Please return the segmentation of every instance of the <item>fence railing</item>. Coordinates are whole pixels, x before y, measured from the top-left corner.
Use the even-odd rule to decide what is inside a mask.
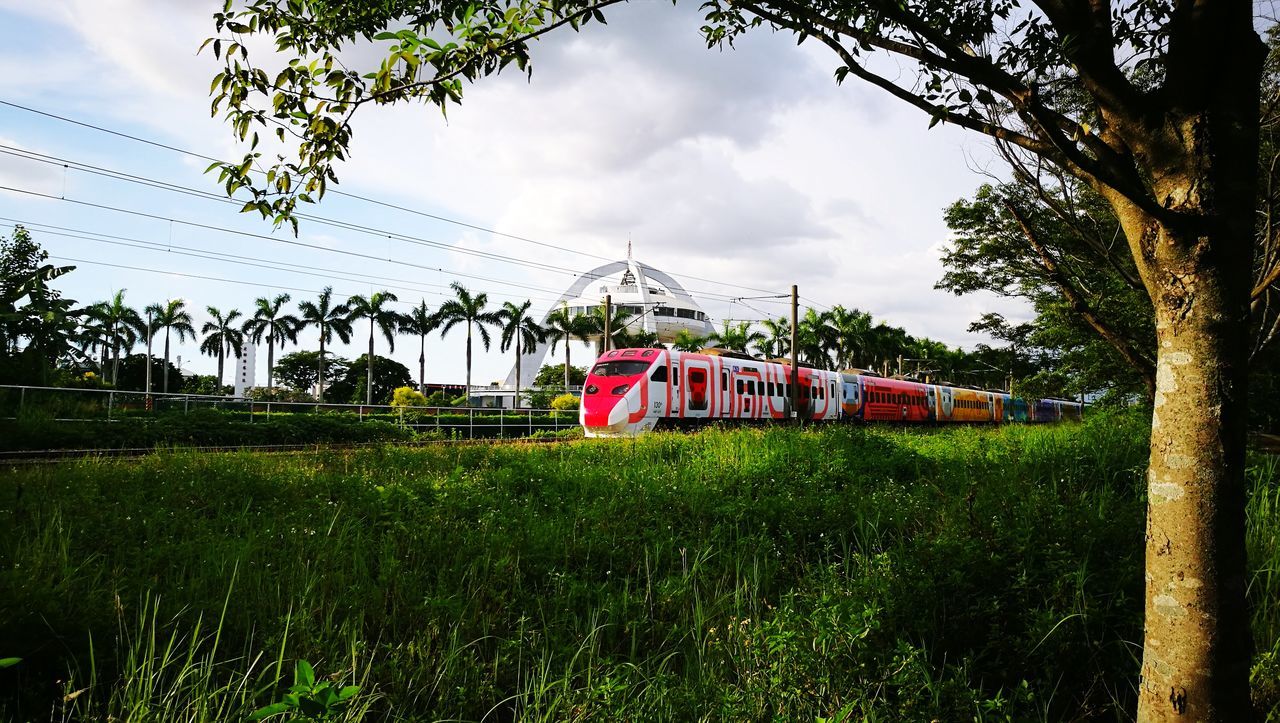
[[[132,391],[108,389],[0,385],[0,418],[7,419],[34,416],[59,422],[120,421],[149,418],[169,414],[189,414],[200,410],[215,409],[252,422],[276,414],[324,414],[345,415],[361,421],[386,421],[418,431],[434,430],[446,434],[474,438],[526,436],[539,431],[557,431],[578,426],[577,411],[541,409],[506,409],[494,407],[397,407],[389,405],[372,405],[266,400],[210,395]]]

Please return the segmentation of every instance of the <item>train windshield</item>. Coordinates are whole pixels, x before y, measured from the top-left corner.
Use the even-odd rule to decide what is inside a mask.
[[[592,375],[604,377],[632,377],[643,373],[651,366],[652,361],[610,361],[598,363],[591,371]]]

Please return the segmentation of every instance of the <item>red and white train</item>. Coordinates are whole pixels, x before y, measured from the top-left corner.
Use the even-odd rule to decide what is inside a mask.
[[[791,418],[791,365],[708,351],[693,353],[655,349],[618,349],[603,353],[587,375],[580,407],[580,420],[588,437],[633,436],[656,428],[692,426],[723,420],[781,421]],[[1051,422],[1082,419],[1082,406],[1076,402],[1060,400],[1023,400],[1002,392],[891,379],[866,373],[839,372],[800,367],[798,416],[814,421],[871,421],[933,423]]]

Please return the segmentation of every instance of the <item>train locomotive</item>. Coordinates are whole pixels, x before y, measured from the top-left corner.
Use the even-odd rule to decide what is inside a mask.
[[[713,349],[695,353],[646,348],[609,350],[599,357],[587,375],[580,406],[580,421],[588,437],[629,437],[659,428],[692,427],[722,420],[769,422],[792,418],[791,365],[780,361],[767,361]],[[1055,399],[1025,400],[1003,392],[887,378],[870,373],[828,371],[800,366],[797,416],[810,421],[928,423],[990,423],[1019,422],[1042,423],[1082,419],[1082,405],[1076,402]]]

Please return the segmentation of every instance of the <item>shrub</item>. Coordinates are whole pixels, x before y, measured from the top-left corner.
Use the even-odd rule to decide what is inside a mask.
[[[551,408],[555,410],[578,410],[580,401],[578,397],[572,394],[563,394],[554,398],[551,402]]]
[[[391,406],[398,407],[418,407],[427,406],[427,400],[424,395],[410,387],[406,386],[401,386],[394,390],[391,402]]]

